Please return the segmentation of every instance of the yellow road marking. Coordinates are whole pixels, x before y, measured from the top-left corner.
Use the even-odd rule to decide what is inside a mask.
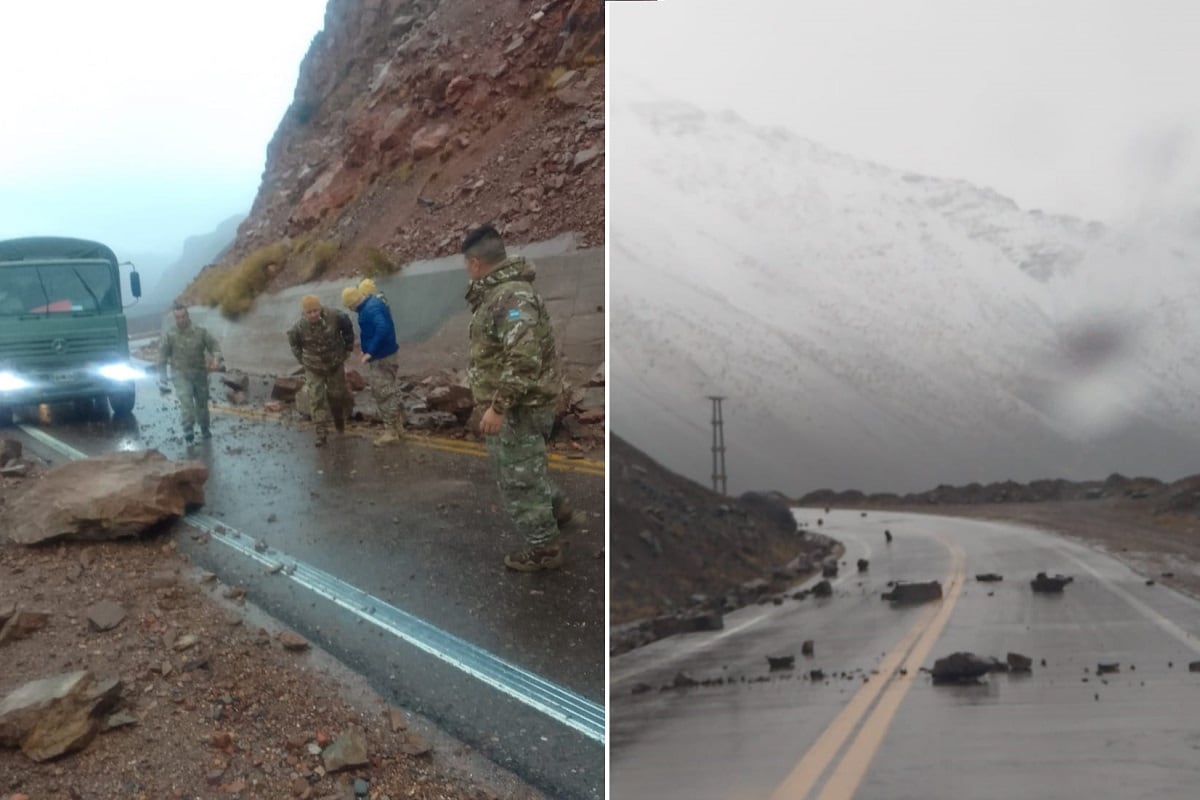
[[[877,753],[885,735],[901,703],[914,682],[920,668],[948,622],[964,584],[965,553],[960,545],[954,543],[951,547],[953,563],[946,593],[933,621],[923,633],[905,661],[906,674],[897,675],[889,684],[878,704],[864,723],[859,733],[819,795],[817,800],[848,800],[852,798]]]
[[[878,667],[879,680],[870,681],[863,686],[805,754],[797,765],[771,796],[772,800],[802,800],[807,797],[883,690],[895,686],[900,680],[906,692],[925,656],[945,625],[961,590],[965,557],[961,547],[953,544],[951,572],[945,583],[949,590],[940,603],[926,608],[900,641],[885,657]],[[861,732],[841,763],[830,784],[844,771],[856,766],[862,770],[854,784],[855,788],[871,759],[863,761],[858,754],[868,743]],[[863,732],[872,727],[879,711],[877,707],[863,726]],[[894,708],[877,735],[880,741],[894,712]],[[897,671],[903,661],[908,668],[908,676],[898,676]],[[821,796],[822,800],[831,789],[828,784]],[[903,696],[903,691],[895,701],[896,707]],[[844,773],[839,781],[847,780]]]
[[[432,449],[479,457],[487,457],[486,447],[479,443],[434,436],[422,436],[405,433],[402,438],[416,445]],[[548,465],[553,469],[603,477],[605,473],[605,463],[601,461],[582,459],[573,459],[554,453],[548,453]],[[214,404],[211,409],[218,413],[242,418],[276,422],[282,424],[283,420],[279,415],[255,409],[246,409],[220,404]]]

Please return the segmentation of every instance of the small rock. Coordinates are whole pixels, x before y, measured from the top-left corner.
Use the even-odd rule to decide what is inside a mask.
[[[572,164],[572,172],[579,172],[588,164],[596,159],[601,155],[601,150],[594,148],[591,148],[580,151],[575,154]]]
[[[333,772],[353,767],[369,764],[366,736],[362,729],[357,727],[351,727],[322,752],[322,761],[327,772]]]
[[[310,646],[308,641],[296,633],[289,631],[284,631],[279,636],[279,641],[285,650],[293,652],[299,652],[307,650]]]
[[[414,733],[410,732],[405,735],[405,740],[400,749],[407,755],[415,757],[425,755],[431,751],[431,747],[422,737]]]
[[[1031,671],[1032,665],[1032,658],[1012,652],[1007,653],[1007,662],[1013,672],[1026,672]]]
[[[805,640],[802,644],[802,655],[809,657],[814,656],[814,649],[815,645],[813,640]]]
[[[110,731],[119,728],[138,724],[139,720],[131,714],[125,711],[120,711],[109,716],[105,723],[105,729]]]
[[[86,614],[91,625],[97,631],[105,631],[113,629],[122,622],[126,615],[125,609],[117,603],[106,599],[94,604],[87,609]]]
[[[407,719],[403,712],[399,709],[392,706],[388,706],[386,712],[391,730],[395,733],[407,729]]]
[[[26,638],[47,625],[50,617],[48,612],[38,612],[21,610],[12,613],[0,632],[0,645]]]
[[[194,646],[200,641],[198,636],[193,634],[185,634],[175,641],[172,647],[175,651],[180,652],[187,650]]]
[[[789,670],[794,668],[794,655],[782,655],[780,656],[767,656],[768,666],[770,671],[783,670]]]

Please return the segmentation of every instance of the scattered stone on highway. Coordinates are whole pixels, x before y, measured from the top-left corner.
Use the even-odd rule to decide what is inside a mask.
[[[926,582],[896,582],[891,591],[881,594],[882,599],[896,605],[927,602],[940,599],[943,595],[942,587],[939,581],[928,581]]]
[[[858,559],[857,564],[857,568],[860,573],[868,571],[869,567],[869,561],[866,559]]]
[[[1200,661],[1193,661],[1189,663],[1189,672],[1200,672]]]
[[[979,582],[998,582],[1003,580],[1003,576],[995,573],[985,573],[981,574],[977,574],[975,579]]]
[[[782,655],[778,656],[767,656],[768,665],[770,671],[783,670],[789,670],[794,668],[795,655]]]
[[[1031,582],[1032,590],[1037,593],[1061,593],[1065,585],[1072,580],[1064,575],[1057,575],[1052,577],[1043,572],[1039,572]]]
[[[809,676],[810,680],[815,682],[820,681],[825,679],[825,675],[822,669],[814,669],[809,672]]]
[[[884,531],[885,539],[886,543],[891,543],[893,540],[893,536],[889,529]]]
[[[1119,672],[1119,663],[1097,663],[1096,675],[1114,673]]]
[[[830,597],[832,594],[832,584],[827,580],[822,580],[812,587],[812,594],[817,597]]]
[[[837,561],[833,559],[831,559],[824,562],[822,566],[822,576],[825,578],[834,578],[838,576],[839,567]]]
[[[802,644],[802,650],[801,648],[802,655],[810,657],[814,655],[814,640],[805,640]]]
[[[1013,652],[1007,653],[1007,661],[1013,672],[1027,672],[1031,671],[1032,665],[1032,658]],[[1045,662],[1043,661],[1043,667]]]
[[[976,682],[978,678],[992,671],[996,660],[981,658],[970,652],[957,652],[935,661],[931,674],[935,684],[963,682]]]

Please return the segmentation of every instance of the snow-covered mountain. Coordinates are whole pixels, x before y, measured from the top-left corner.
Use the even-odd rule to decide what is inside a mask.
[[[710,113],[639,90],[610,97],[615,158],[611,164],[611,418],[614,431],[672,469],[707,484],[711,470],[710,394],[724,394],[729,491],[774,487],[793,494],[822,487],[906,491],[977,480],[1102,477],[1114,471],[1169,478],[1200,471],[1200,260],[1194,241],[1167,241],[1063,216],[1025,210],[993,191],[964,182],[912,174],[844,156],[786,130],[758,128],[729,113]]]

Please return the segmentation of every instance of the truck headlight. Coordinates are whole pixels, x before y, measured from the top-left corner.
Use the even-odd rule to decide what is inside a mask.
[[[118,362],[100,367],[98,373],[106,379],[113,381],[134,381],[146,377],[144,372],[125,363]]]
[[[0,371],[0,391],[9,392],[18,391],[31,388],[33,384],[11,371]]]

